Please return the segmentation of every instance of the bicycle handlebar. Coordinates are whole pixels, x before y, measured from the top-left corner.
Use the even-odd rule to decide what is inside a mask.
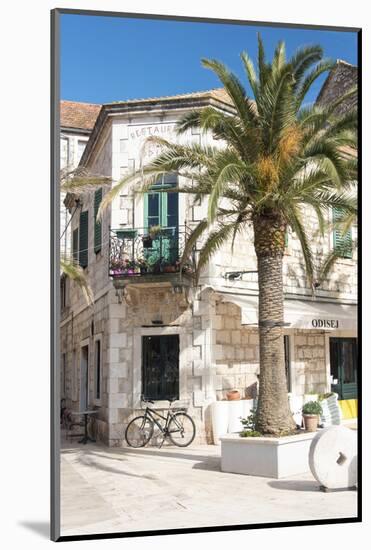
[[[142,395],[141,397],[141,401],[145,403],[149,403],[154,404],[156,403],[152,400],[147,398],[144,398]],[[169,399],[164,399],[167,401],[171,404],[177,400],[177,398],[173,398]]]

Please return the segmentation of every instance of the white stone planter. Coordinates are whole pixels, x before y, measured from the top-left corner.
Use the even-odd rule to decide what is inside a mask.
[[[309,471],[309,450],[311,442],[317,432],[305,433],[298,435],[282,437],[253,437],[243,438],[238,435],[229,435],[221,437],[221,470],[227,472],[257,476],[268,477],[277,479],[304,473]]]
[[[229,433],[240,432],[243,428],[240,417],[245,418],[249,416],[254,406],[254,400],[242,399],[244,400],[220,401],[216,401],[211,404],[211,409],[213,433],[213,438],[214,444],[219,444],[220,437]]]
[[[214,444],[218,444],[220,437],[228,433],[229,413],[229,401],[216,401],[211,404],[211,413],[213,434],[213,438]]]

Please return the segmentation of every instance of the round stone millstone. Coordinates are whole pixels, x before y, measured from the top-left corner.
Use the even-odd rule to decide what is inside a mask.
[[[311,472],[320,485],[329,489],[336,489],[354,487],[357,482],[357,437],[356,432],[343,426],[332,426],[319,432],[312,441],[309,452],[309,463]]]

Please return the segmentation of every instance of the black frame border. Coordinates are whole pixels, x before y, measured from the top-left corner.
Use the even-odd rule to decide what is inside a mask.
[[[246,20],[151,14],[77,9],[56,8],[51,11],[51,127],[51,203],[50,208],[51,230],[50,236],[51,248],[51,329],[50,333],[51,357],[50,419],[51,460],[50,527],[51,540],[56,542],[156,536],[180,534],[276,528],[296,526],[326,525],[362,522],[362,344],[362,294],[361,290],[362,276],[362,191],[362,146],[358,151],[358,188],[357,192],[358,208],[358,257],[357,272],[358,294],[358,326],[357,330],[358,352],[358,435],[357,439],[358,459],[357,517],[324,519],[257,524],[225,525],[218,526],[125,532],[119,532],[64,536],[60,536],[60,438],[59,409],[60,383],[58,374],[60,366],[59,324],[60,320],[59,309],[60,294],[59,283],[59,272],[60,254],[58,237],[60,221],[59,203],[60,191],[59,183],[60,135],[60,16],[64,14],[141,19],[226,24],[245,26],[278,27],[330,31],[357,32],[358,104],[358,142],[362,144],[362,29],[358,27],[347,27],[311,24],[278,23]]]

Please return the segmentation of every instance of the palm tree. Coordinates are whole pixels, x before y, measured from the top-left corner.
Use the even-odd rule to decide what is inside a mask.
[[[295,428],[288,402],[283,345],[284,305],[282,269],[286,230],[291,228],[301,244],[308,279],[313,286],[313,260],[304,212],[309,208],[315,212],[321,233],[325,230],[326,215],[330,209],[337,208],[348,214],[356,213],[356,201],[352,194],[357,168],[356,160],[343,155],[343,147],[356,147],[356,113],[352,111],[340,117],[335,116],[336,106],[357,91],[352,90],[328,106],[303,105],[307,93],[318,76],[332,68],[333,63],[323,58],[322,48],[316,45],[301,48],[287,61],[284,43],[278,43],[271,63],[266,62],[263,42],[258,36],[258,72],[246,52],[240,56],[254,97],[249,97],[240,80],[220,61],[203,59],[203,65],[217,74],[235,110],[233,116],[210,106],[188,113],[178,123],[179,135],[194,127],[213,134],[214,139],[220,140],[220,146],[182,145],[157,138],[148,138],[162,147],[161,153],[140,171],[123,179],[105,195],[98,216],[129,182],[137,183],[143,193],[163,174],[174,171],[185,178],[175,191],[193,194],[197,198],[208,197],[208,217],[196,226],[186,246],[183,257],[184,262],[198,239],[206,233],[207,237],[199,254],[197,273],[206,265],[213,254],[226,242],[234,243],[236,235],[249,227],[253,230],[258,273],[259,301],[260,379],[256,429],[264,434],[288,434]]]

